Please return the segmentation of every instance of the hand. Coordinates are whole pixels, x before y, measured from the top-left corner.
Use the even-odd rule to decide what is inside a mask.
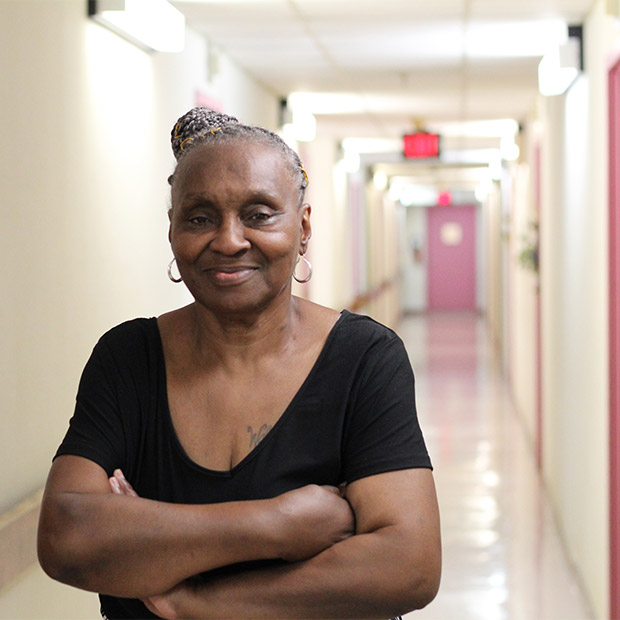
[[[141,600],[152,613],[167,620],[180,620],[185,617],[181,610],[183,601],[189,598],[194,592],[193,587],[186,582],[182,582],[166,592],[162,594],[149,597]]]
[[[131,485],[126,479],[123,473],[120,469],[116,469],[113,476],[109,478],[109,483],[113,494],[130,496],[134,497],[138,497],[138,495],[135,491]]]
[[[280,557],[286,561],[293,562],[306,559],[353,535],[355,527],[354,514],[348,502],[343,497],[341,490],[335,487],[327,486],[309,485],[283,494],[275,498],[277,505],[279,517],[277,533],[282,544]]]

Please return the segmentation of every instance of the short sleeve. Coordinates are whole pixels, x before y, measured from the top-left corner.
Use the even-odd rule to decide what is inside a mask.
[[[418,420],[415,401],[414,375],[402,340],[391,331],[388,336],[382,338],[366,351],[349,407],[344,439],[343,473],[347,482],[379,473],[410,468],[432,468]]]
[[[106,342],[103,338],[96,345],[83,371],[79,385],[74,414],[70,421],[69,428],[55,456],[69,454],[84,457],[97,463],[111,475],[114,468],[123,466],[125,459],[125,432],[120,418],[117,389],[118,381],[118,370]]]

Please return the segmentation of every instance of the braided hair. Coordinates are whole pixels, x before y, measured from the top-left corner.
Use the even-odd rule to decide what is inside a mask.
[[[272,146],[280,151],[294,176],[298,181],[299,204],[302,204],[308,181],[307,174],[297,153],[285,143],[280,136],[262,127],[245,125],[239,122],[237,118],[202,107],[195,107],[179,118],[171,133],[171,145],[177,164],[175,171],[168,179],[170,186],[174,184],[175,175],[186,154],[196,146],[205,143],[231,143],[238,140],[245,140]]]

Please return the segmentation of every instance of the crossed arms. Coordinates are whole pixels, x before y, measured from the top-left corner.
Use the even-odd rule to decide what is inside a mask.
[[[77,456],[60,456],[52,466],[43,501],[39,531],[39,557],[44,570],[55,579],[83,589],[121,597],[140,598],[155,614],[170,618],[388,618],[424,606],[434,598],[439,585],[441,557],[438,513],[432,474],[428,469],[410,469],[375,475],[355,481],[346,488],[346,500],[334,489],[310,485],[271,499],[204,505],[169,504],[137,497],[119,476],[114,493],[105,471],[93,462]],[[242,561],[282,558],[287,564],[210,579],[192,587],[186,579],[206,571]]]

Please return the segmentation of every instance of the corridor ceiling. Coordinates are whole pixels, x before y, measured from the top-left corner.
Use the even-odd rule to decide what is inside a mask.
[[[285,98],[294,92],[319,93],[314,110],[320,133],[341,137],[354,136],[396,139],[415,126],[426,128],[473,121],[512,118],[522,123],[532,106],[537,88],[537,66],[544,51],[537,38],[540,21],[561,20],[570,25],[582,24],[594,0],[173,0],[173,4],[185,14],[188,25],[200,33],[277,96]],[[531,44],[527,52],[519,49],[524,44]]]

